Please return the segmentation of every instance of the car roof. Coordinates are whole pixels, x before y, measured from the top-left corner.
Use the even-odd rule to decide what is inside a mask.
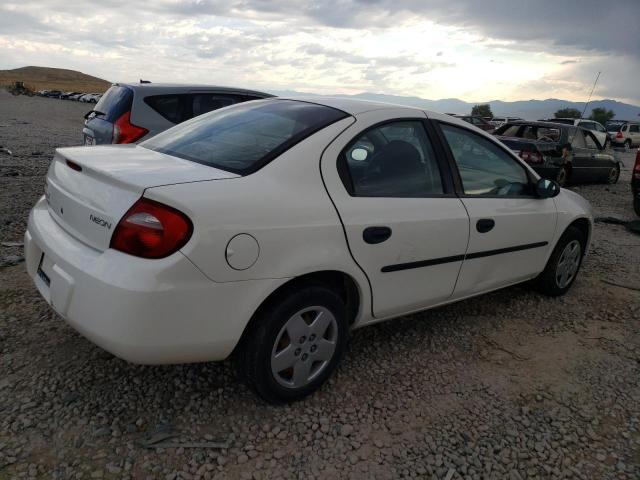
[[[271,97],[274,95],[263,92],[247,89],[232,87],[219,86],[215,85],[191,84],[157,83],[136,83],[118,82],[113,84],[115,86],[125,86],[137,91],[146,92],[179,93],[188,93],[202,91],[212,91],[228,93],[235,93],[255,95],[263,97]]]

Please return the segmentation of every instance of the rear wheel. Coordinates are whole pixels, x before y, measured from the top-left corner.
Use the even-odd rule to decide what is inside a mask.
[[[261,397],[269,403],[282,403],[301,399],[318,389],[335,369],[344,353],[348,334],[345,305],[341,297],[327,286],[317,284],[302,287],[279,296],[259,314],[240,351],[240,369],[250,387]]]
[[[562,165],[564,166],[561,166],[556,175],[556,182],[562,187],[564,187],[567,183],[569,179],[570,171],[569,167],[566,165]]]
[[[609,171],[607,178],[607,183],[610,184],[614,184],[618,182],[620,174],[620,165],[616,163],[616,166],[611,168]]]
[[[581,231],[575,227],[570,226],[564,233],[558,242],[544,270],[536,280],[538,289],[542,293],[551,296],[559,296],[564,294],[568,291],[575,279],[578,273],[584,253],[586,239]]]
[[[630,139],[627,139],[624,143],[624,148],[627,152],[628,151],[631,149],[632,145],[632,143]]]

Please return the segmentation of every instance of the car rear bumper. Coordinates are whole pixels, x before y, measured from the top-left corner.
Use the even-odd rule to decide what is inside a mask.
[[[119,357],[135,363],[164,364],[222,360],[232,352],[252,314],[265,297],[287,279],[274,279],[219,283],[211,281],[180,252],[163,259],[151,260],[136,258],[111,249],[101,252],[78,241],[59,226],[50,215],[43,197],[31,211],[25,238],[26,270],[45,300],[76,330],[97,345]]]

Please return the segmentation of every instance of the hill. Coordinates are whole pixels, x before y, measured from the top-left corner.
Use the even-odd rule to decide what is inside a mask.
[[[0,86],[6,86],[11,84],[16,81],[23,81],[26,86],[35,90],[40,90],[44,89],[51,90],[71,91],[101,93],[105,91],[111,86],[111,82],[76,71],[72,70],[55,68],[32,66],[28,66],[11,70],[0,70]]]
[[[515,101],[511,102],[496,100],[485,102],[467,102],[454,98],[435,100],[424,99],[419,97],[390,95],[366,92],[354,95],[334,95],[338,97],[347,97],[405,105],[443,113],[469,114],[473,105],[480,103],[489,103],[495,116],[518,116],[530,120],[534,120],[552,117],[557,110],[568,107],[575,108],[580,111],[584,110],[585,102],[573,102],[565,100],[556,99]],[[588,116],[593,108],[599,107],[612,110],[618,119],[635,120],[640,120],[640,107],[613,100],[608,99],[591,101],[584,116]],[[309,95],[290,91],[272,92],[277,95],[285,96],[300,95]]]

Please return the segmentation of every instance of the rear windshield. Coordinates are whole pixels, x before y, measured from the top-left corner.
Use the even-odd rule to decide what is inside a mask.
[[[349,115],[341,111],[326,106],[291,100],[261,100],[231,106],[202,115],[180,124],[140,144],[145,148],[243,175],[254,172],[296,144],[321,129]]]
[[[620,130],[623,125],[624,124],[609,124],[607,125],[606,126],[606,130],[609,132],[616,132],[620,131]]]
[[[97,116],[111,122],[115,122],[123,114],[131,109],[133,98],[133,91],[127,87],[119,86],[112,86],[107,91],[100,99],[93,109]]]

